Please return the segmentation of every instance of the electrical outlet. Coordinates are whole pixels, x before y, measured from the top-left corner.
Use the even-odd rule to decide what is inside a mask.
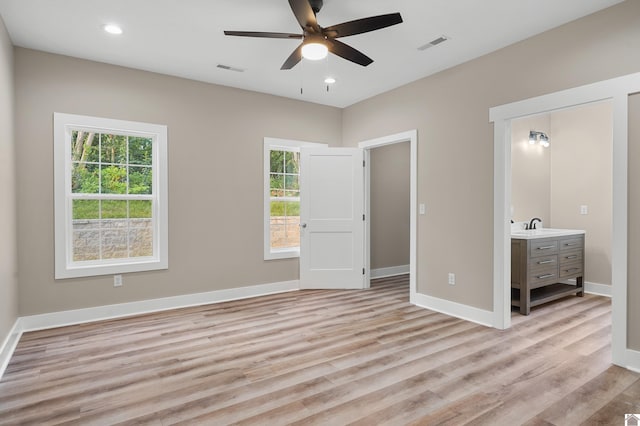
[[[581,205],[580,208],[580,214],[583,215],[587,215],[588,213],[588,206],[586,205]]]
[[[449,273],[448,276],[448,284],[453,285],[455,285],[455,274],[453,273]]]
[[[122,275],[114,275],[114,287],[121,287],[123,284]]]

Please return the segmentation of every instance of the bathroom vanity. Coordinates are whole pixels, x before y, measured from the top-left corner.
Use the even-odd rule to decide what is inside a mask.
[[[543,228],[538,229],[511,231],[511,282],[512,306],[519,307],[520,313],[526,315],[530,313],[531,307],[574,294],[580,297],[584,295],[584,242],[585,232],[581,230]],[[565,282],[571,279],[575,279],[576,286]]]

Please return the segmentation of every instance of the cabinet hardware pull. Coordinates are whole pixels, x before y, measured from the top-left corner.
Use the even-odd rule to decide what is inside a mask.
[[[565,243],[565,246],[573,246],[577,244],[578,243]]]
[[[569,259],[575,259],[579,257],[576,255],[570,255],[572,256],[567,256],[564,258]]]
[[[544,279],[549,278],[554,276],[556,274],[546,274],[544,275],[540,275],[536,277],[539,279]]]
[[[539,261],[538,264],[546,264],[553,263],[553,260],[547,260],[543,261]]]
[[[536,248],[539,250],[543,250],[555,248],[555,245],[550,245],[552,246],[543,246]]]
[[[581,268],[569,268],[571,269],[566,269],[565,272],[567,272],[576,271],[580,269]]]

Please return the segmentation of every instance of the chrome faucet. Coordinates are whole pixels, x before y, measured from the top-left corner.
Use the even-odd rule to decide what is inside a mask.
[[[532,218],[530,222],[526,228],[527,229],[531,230],[532,229],[537,229],[536,226],[536,221],[540,223],[542,223],[542,220],[539,218]]]

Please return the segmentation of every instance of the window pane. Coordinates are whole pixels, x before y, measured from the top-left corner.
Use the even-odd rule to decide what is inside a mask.
[[[152,165],[152,138],[129,137],[129,164]]]
[[[73,216],[72,216],[74,220],[80,220],[99,219],[99,204],[100,202],[96,200],[73,200]]]
[[[285,169],[286,173],[290,173],[299,174],[299,160],[300,152],[285,152]]]
[[[96,194],[99,193],[99,166],[93,164],[79,163],[74,163],[72,170],[72,193]]]
[[[127,201],[121,200],[104,200],[101,202],[102,206],[102,219],[125,219],[128,217],[127,212]]]
[[[100,260],[100,231],[96,229],[91,229],[92,223],[78,224],[78,225],[74,223],[73,242],[73,261],[79,261]]]
[[[124,229],[108,229],[101,231],[101,240],[102,258],[107,259],[128,258],[128,231],[125,227]]]
[[[146,218],[150,219],[152,216],[152,200],[134,200],[129,202],[129,218]]]
[[[101,193],[120,194],[126,194],[127,187],[126,176],[126,168],[117,166],[102,166],[101,167]]]
[[[72,131],[71,145],[72,159],[73,161],[94,162],[99,162],[98,138],[96,134],[91,132],[77,131]]]
[[[148,167],[129,166],[129,194],[152,194],[152,168]]]
[[[284,191],[281,190],[284,186],[284,175],[270,174],[270,186],[271,190],[270,192],[272,197],[284,196]]]
[[[284,157],[285,151],[272,150],[270,153],[270,171],[273,173],[284,173]]]
[[[272,201],[270,208],[271,212],[270,223],[270,240],[271,248],[287,248],[298,247],[300,244],[300,232],[299,225],[300,221],[299,214],[299,202],[294,202]]]
[[[150,225],[151,221],[149,220],[145,220],[150,226],[138,227],[133,227],[129,229],[129,257],[138,257],[153,256],[153,236],[152,229]]]
[[[108,134],[101,134],[101,163],[105,163],[126,164],[127,160],[127,152],[126,148],[127,144],[127,137],[125,136]]]
[[[296,175],[286,175],[285,178],[285,189],[290,190],[299,190],[299,185],[298,176]]]

